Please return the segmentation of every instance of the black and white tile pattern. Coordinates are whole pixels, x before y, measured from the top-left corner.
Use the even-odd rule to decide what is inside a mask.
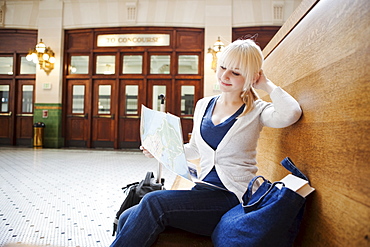
[[[125,197],[121,188],[129,183],[139,181],[144,178],[147,171],[157,172],[158,164],[155,159],[148,159],[140,152],[132,151],[56,149],[40,149],[0,147],[0,246],[29,244],[43,246],[78,246],[82,247],[109,246],[114,239],[112,235],[112,227],[115,214]],[[165,187],[169,189],[174,181],[175,175],[164,168],[162,176],[166,179]]]

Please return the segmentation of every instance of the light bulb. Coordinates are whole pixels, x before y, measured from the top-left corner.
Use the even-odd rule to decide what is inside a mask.
[[[36,46],[36,48],[37,52],[42,53],[44,53],[46,48],[46,46],[42,41],[41,39],[40,41]]]
[[[32,61],[33,57],[32,59],[32,54],[28,54],[26,57],[27,62],[28,61]]]

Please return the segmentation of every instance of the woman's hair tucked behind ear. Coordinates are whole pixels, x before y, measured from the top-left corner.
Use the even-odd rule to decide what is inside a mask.
[[[257,94],[252,87],[252,85],[257,79],[262,66],[263,60],[263,56],[262,52],[260,48],[254,41],[250,39],[244,40],[237,40],[227,46],[224,51],[220,55],[218,62],[218,66],[222,66],[231,69],[238,69],[243,77],[245,78],[244,89],[241,95],[242,99],[246,106],[244,111],[239,117],[244,115],[253,110],[254,106],[254,101],[259,98]]]

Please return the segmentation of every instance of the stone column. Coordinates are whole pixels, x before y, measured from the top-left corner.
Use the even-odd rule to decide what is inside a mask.
[[[212,55],[207,53],[209,47],[213,45],[217,40],[218,36],[225,45],[227,45],[230,43],[232,38],[232,0],[206,0],[205,13],[205,47],[204,80],[204,96],[208,96],[213,95],[220,93],[218,89],[218,85],[215,76],[215,72],[211,69]]]
[[[46,126],[44,132],[44,147],[55,148],[63,147],[64,142],[61,135],[62,117],[62,95],[63,61],[63,29],[62,25],[63,21],[63,1],[57,0],[45,0],[39,2],[38,33],[38,42],[42,39],[46,46],[51,48],[54,51],[56,60],[54,65],[54,69],[48,74],[38,66],[36,74],[35,97],[34,122],[44,122]]]

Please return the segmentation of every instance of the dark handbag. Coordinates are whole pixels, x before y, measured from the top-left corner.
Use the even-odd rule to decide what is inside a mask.
[[[158,190],[163,190],[164,180],[162,177],[161,182],[162,183],[157,183],[155,178],[153,172],[147,172],[145,179],[140,182],[141,183],[137,182],[130,184],[129,184],[125,187],[122,188],[124,192],[124,193],[128,193],[120,208],[116,214],[113,225],[113,232],[112,236],[114,236],[117,229],[118,220],[121,214],[127,209],[133,206],[138,204],[140,202],[144,195],[150,192]]]
[[[247,191],[243,196],[243,202],[225,213],[216,227],[212,235],[212,240],[215,246],[229,246],[235,247],[239,246],[248,247],[266,247],[271,246],[276,247],[280,247],[292,246],[298,232],[302,218],[306,199],[295,192],[285,187],[282,182],[276,182],[272,183],[261,176],[257,176],[250,181]],[[295,175],[308,181],[307,177],[297,168],[289,158],[286,158],[280,163]],[[251,193],[255,182],[260,178],[264,181],[254,194]]]

